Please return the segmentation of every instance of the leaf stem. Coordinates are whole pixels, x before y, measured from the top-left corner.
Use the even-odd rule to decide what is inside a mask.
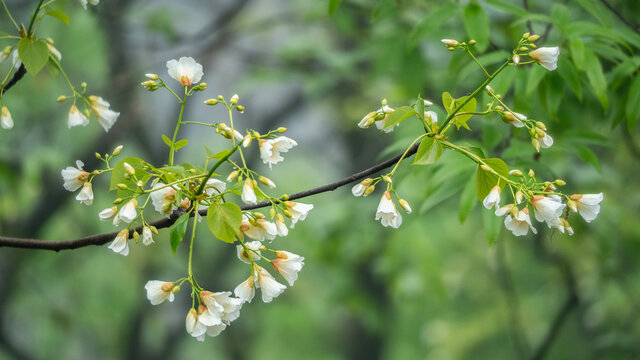
[[[240,142],[233,147],[227,154],[218,160],[209,171],[207,175],[202,181],[200,185],[195,194],[195,196],[197,196],[203,193],[205,185],[208,180],[213,174],[213,172],[229,158],[235,151],[239,149],[241,142]]]
[[[13,18],[6,5],[5,0],[1,0],[2,3],[6,13],[18,32],[20,32],[20,28],[17,24]]]
[[[168,165],[171,166],[174,164],[175,143],[178,133],[180,126],[182,123],[182,119],[185,107],[187,96],[187,87],[185,87],[185,95],[183,99],[181,101],[181,107],[178,120],[175,128],[172,140],[172,144],[170,150]]]

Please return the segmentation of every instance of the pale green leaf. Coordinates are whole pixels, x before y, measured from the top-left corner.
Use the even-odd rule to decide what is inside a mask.
[[[172,251],[175,255],[177,248],[180,244],[185,236],[186,230],[188,224],[189,214],[185,213],[186,214],[182,214],[170,228],[170,243]]]
[[[215,237],[222,241],[229,243],[233,243],[241,225],[242,217],[242,211],[238,205],[232,203],[214,204],[216,203],[210,205],[207,215],[207,222],[210,230]]]
[[[45,66],[49,58],[49,50],[47,45],[44,41],[40,40],[26,38],[22,38],[18,44],[18,51],[19,57],[29,73],[34,76]]]

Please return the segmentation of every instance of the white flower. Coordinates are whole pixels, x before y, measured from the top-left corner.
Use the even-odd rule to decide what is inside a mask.
[[[132,199],[123,206],[121,208],[118,214],[118,218],[126,223],[131,223],[137,216],[137,203],[136,199]]]
[[[402,223],[402,217],[396,208],[391,198],[391,194],[387,191],[385,191],[382,196],[377,209],[376,216],[375,220],[380,220],[382,225],[385,227],[389,227],[398,228]]]
[[[392,108],[387,105],[385,105],[377,111],[378,118],[384,114],[384,118],[380,120],[375,121],[376,126],[379,130],[383,130],[385,133],[389,133],[393,131],[397,125],[399,127],[399,123],[394,126],[389,127],[385,129],[386,123],[386,122],[390,114],[396,110]]]
[[[69,166],[61,171],[64,183],[63,185],[65,189],[72,192],[83,186],[88,179],[89,173],[83,170],[84,163],[78,159],[76,162],[76,168]]]
[[[286,286],[278,282],[263,268],[258,266],[256,275],[257,277],[257,284],[261,289],[261,293],[263,302],[268,303],[272,301],[272,299],[278,296],[283,293],[286,288]]]
[[[311,204],[299,203],[291,201],[285,201],[285,205],[287,209],[291,214],[291,218],[292,222],[290,227],[293,228],[296,222],[304,220],[308,214],[308,212],[312,210],[314,206]]]
[[[91,107],[94,114],[98,119],[98,121],[105,131],[109,131],[109,129],[113,126],[120,114],[119,112],[116,112],[110,109],[110,104],[106,101],[100,97],[96,96],[90,96],[89,99],[91,103]]]
[[[144,226],[142,234],[142,243],[146,246],[150,245],[150,244],[154,243],[153,236],[152,238],[152,233],[151,229],[147,226]]]
[[[282,214],[278,214],[275,223],[277,232],[279,236],[283,237],[288,235],[288,231],[289,231],[284,221],[284,216],[283,218]]]
[[[84,9],[86,9],[88,3],[95,6],[98,5],[100,0],[79,0]]]
[[[153,186],[152,192],[150,196],[153,204],[156,211],[163,215],[168,216],[176,209],[175,203],[176,199],[175,195],[177,190],[162,183],[158,183]]]
[[[255,219],[254,221],[250,221],[246,216],[243,216],[243,220],[240,227],[240,232],[245,235],[252,239],[259,241],[269,240],[270,241],[274,239],[278,233],[277,226],[274,224],[264,219]]]
[[[217,321],[209,326],[222,322],[228,324],[239,317],[240,311],[243,301],[242,299],[231,297],[232,293],[230,292],[218,292],[214,293],[209,291],[202,291],[200,295],[201,300],[206,306],[209,312]]]
[[[219,322],[217,318],[213,316],[206,306],[200,305],[197,311],[192,308],[189,312],[186,319],[186,329],[188,333],[199,341],[204,341],[206,335],[213,337],[218,335],[226,328],[226,324]]]
[[[203,75],[203,66],[190,57],[182,57],[178,60],[169,60],[166,64],[169,75],[182,85],[188,87],[199,82]]]
[[[536,49],[532,51],[528,54],[531,59],[535,61],[548,70],[552,71],[557,68],[557,62],[559,54],[559,47],[543,47]]]
[[[69,112],[68,117],[68,127],[70,128],[76,126],[85,126],[89,124],[89,120],[82,112],[78,111],[77,107],[74,105],[72,105]]]
[[[503,113],[502,119],[506,122],[513,125],[515,127],[520,128],[524,127],[524,123],[521,121],[526,120],[527,120],[527,116],[523,114],[515,112],[511,112],[510,111]]]
[[[361,128],[367,128],[373,124],[375,120],[376,114],[376,112],[370,112],[361,119],[357,126]]]
[[[113,207],[103,209],[98,215],[99,215],[100,220],[105,221],[110,219],[114,217],[117,213],[117,206],[113,206]]]
[[[118,233],[116,237],[109,246],[108,248],[119,254],[126,256],[129,252],[128,242],[129,234],[129,229],[123,229]]]
[[[234,290],[234,294],[239,298],[243,300],[243,302],[251,302],[255,294],[254,276],[251,276],[243,282],[238,285]]]
[[[574,233],[572,228],[568,222],[563,218],[557,218],[546,222],[548,227],[551,228],[556,228],[560,233],[564,234],[566,230],[569,235],[573,235]]]
[[[14,125],[14,123],[11,115],[7,107],[3,105],[0,111],[0,124],[3,129],[12,129]]]
[[[198,321],[199,316],[197,311],[193,308],[191,308],[188,313],[185,321],[186,331],[192,336],[198,339],[198,341],[204,341],[204,336],[207,330],[207,326],[200,321]],[[207,311],[203,310],[203,314]]]
[[[244,247],[241,245],[237,245],[237,257],[242,261],[248,264],[250,263],[249,256],[255,261],[260,259],[260,253],[259,249],[263,244],[259,241],[253,241],[251,242],[246,242]],[[251,250],[253,251],[245,251],[245,247]]]
[[[541,222],[550,221],[560,217],[565,206],[556,199],[540,195],[536,195],[532,198],[531,202],[535,212],[535,219]]]
[[[441,39],[441,43],[442,41],[447,47],[451,47],[456,46],[459,44],[458,41],[457,41],[453,39]]]
[[[50,53],[55,56],[58,60],[60,63],[62,56],[59,50],[49,43],[47,43],[48,48]]]
[[[151,280],[146,283],[145,288],[147,292],[147,297],[152,305],[157,305],[163,302],[168,299],[171,302],[173,302],[175,297],[173,292],[174,284],[173,282],[167,282],[155,280]]]
[[[496,207],[495,215],[499,217],[502,216],[504,216],[511,211],[514,205],[513,204],[509,204],[498,208]]]
[[[433,102],[429,101],[430,100],[423,99],[423,101],[424,107],[428,107],[433,105]]]
[[[488,195],[487,195],[483,201],[483,204],[486,209],[490,209],[494,208],[498,209],[499,203],[500,202],[501,188],[497,185],[492,188],[492,189]]]
[[[540,139],[540,146],[543,148],[548,148],[552,146],[553,144],[553,138],[545,132],[545,135],[541,138]]]
[[[252,205],[257,203],[257,198],[254,189],[254,185],[252,180],[250,179],[246,179],[243,188],[241,196],[242,201],[247,204],[251,204]]]
[[[600,209],[600,203],[603,199],[603,192],[596,194],[575,194],[570,197],[577,205],[571,209],[574,211],[578,211],[585,221],[590,222],[596,218],[599,213]]]
[[[427,122],[432,126],[438,123],[438,117],[436,112],[432,111],[425,111],[424,113],[424,117]]]
[[[532,226],[529,214],[528,208],[523,208],[525,209],[520,210],[515,218],[510,214],[505,217],[504,223],[506,228],[511,231],[516,236],[522,236],[527,235],[529,228],[535,235],[538,231]]]
[[[91,205],[93,201],[93,199],[92,184],[89,182],[85,182],[81,190],[76,197],[76,201],[77,200],[86,205]]]
[[[357,197],[362,196],[364,193],[367,187],[367,186],[362,185],[362,183],[357,183],[352,189],[352,194]]]
[[[262,159],[265,164],[269,164],[270,168],[275,164],[284,160],[284,158],[279,154],[283,152],[288,152],[288,150],[298,145],[296,141],[284,136],[280,136],[274,139],[264,140],[260,140],[259,145],[260,151],[260,155]]]
[[[274,269],[280,273],[288,282],[292,286],[293,286],[298,277],[298,273],[302,268],[304,264],[304,257],[285,251],[276,251],[276,259],[272,263]]]

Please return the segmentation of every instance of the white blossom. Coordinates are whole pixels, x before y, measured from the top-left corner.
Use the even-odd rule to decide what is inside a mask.
[[[110,104],[106,101],[100,97],[96,96],[90,96],[89,99],[91,103],[91,107],[94,114],[98,119],[98,121],[107,133],[117,120],[120,114],[119,112],[116,112],[110,109]]]
[[[522,236],[527,235],[529,228],[535,235],[538,231],[532,226],[529,214],[528,208],[523,208],[525,209],[520,210],[515,218],[510,214],[505,217],[504,223],[506,228],[512,232],[516,236]]]
[[[428,123],[432,126],[438,123],[438,117],[436,112],[432,111],[425,111],[424,113],[424,117],[427,122]]]
[[[134,199],[129,200],[124,206],[122,206],[118,214],[118,218],[126,223],[131,223],[137,216],[137,201]]]
[[[550,148],[553,144],[554,142],[552,137],[545,132],[544,136],[539,140],[540,142],[540,146],[543,148]]]
[[[182,57],[178,60],[169,60],[166,64],[169,75],[182,85],[188,87],[199,82],[204,74],[202,65],[198,63],[191,57]]]
[[[129,229],[122,229],[117,235],[108,248],[115,252],[125,256],[129,253],[128,241],[129,235]]]
[[[527,120],[527,116],[523,114],[515,112],[508,111],[508,112],[503,113],[503,120],[508,123],[512,124],[513,126],[517,128],[521,128],[525,126],[523,122],[523,120]]]
[[[77,200],[86,205],[91,205],[93,201],[94,197],[93,198],[92,184],[89,182],[85,182],[81,190],[76,197],[76,201]]]
[[[361,119],[361,120],[357,125],[358,127],[363,128],[367,128],[373,124],[377,115],[376,112],[370,112]]]
[[[492,188],[492,189],[488,195],[484,198],[483,203],[483,204],[486,209],[490,209],[494,208],[498,209],[499,205],[501,192],[501,188],[497,185]]]
[[[100,219],[100,220],[105,221],[113,218],[117,213],[117,206],[113,206],[113,207],[103,209],[98,215]]]
[[[200,341],[204,341],[204,336],[207,331],[207,326],[200,321],[198,321],[199,316],[197,311],[192,307],[187,314],[185,322],[186,330],[191,336],[196,338]],[[203,310],[203,314],[207,312]]]
[[[176,199],[175,195],[177,190],[172,187],[162,183],[158,183],[153,186],[152,190],[150,197],[156,211],[163,215],[168,216],[176,209],[175,203]]]
[[[284,221],[284,216],[283,218],[282,214],[278,214],[275,223],[277,232],[279,236],[283,237],[288,235],[288,231],[289,231]]]
[[[98,5],[100,0],[79,0],[84,9],[86,9],[88,3],[95,6]]]
[[[146,283],[145,288],[147,292],[147,297],[152,305],[157,305],[163,302],[168,299],[171,302],[173,302],[175,297],[173,292],[174,284],[173,282],[167,282],[156,280],[151,280]]]
[[[357,197],[362,196],[364,193],[367,187],[368,186],[365,186],[361,183],[357,183],[352,189],[352,194]]]
[[[255,219],[254,221],[250,221],[246,216],[243,216],[243,220],[240,227],[240,232],[250,238],[258,241],[273,240],[278,233],[277,227],[275,224],[268,221],[264,219]]]
[[[294,228],[296,222],[304,220],[308,214],[314,207],[312,204],[299,203],[291,201],[285,201],[285,205],[287,209],[291,214],[291,218],[292,222],[290,228]]]
[[[283,293],[286,288],[286,286],[276,281],[271,274],[267,272],[264,268],[258,266],[256,275],[257,279],[257,284],[261,289],[261,293],[263,302],[268,303],[272,301],[272,299],[278,296]]]
[[[532,51],[528,54],[531,59],[535,61],[548,70],[552,71],[557,68],[557,62],[559,54],[559,47],[541,47]]]
[[[215,325],[221,322],[228,324],[239,317],[240,311],[243,301],[242,299],[231,297],[232,293],[230,292],[218,292],[214,293],[209,291],[201,291],[200,296],[201,300],[206,306],[209,312],[217,321],[208,326]]]
[[[149,226],[144,226],[142,233],[142,241],[143,245],[147,246],[153,243],[154,243],[154,241],[152,236],[152,232]]]
[[[535,212],[535,219],[541,222],[550,221],[554,219],[559,218],[562,214],[563,209],[565,208],[565,204],[560,203],[557,199],[540,195],[536,195],[532,198],[531,202]]]
[[[255,291],[254,276],[252,275],[243,282],[238,285],[234,290],[234,294],[239,298],[243,300],[243,302],[251,302],[255,295]]]
[[[385,227],[389,227],[398,228],[402,223],[402,217],[396,208],[391,198],[391,194],[387,191],[385,191],[382,196],[377,209],[376,216],[375,220],[380,220],[382,225]]]
[[[78,159],[76,162],[76,168],[69,166],[61,171],[64,183],[63,185],[65,189],[72,192],[83,186],[89,177],[89,173],[83,170],[84,163]]]
[[[293,286],[298,277],[298,273],[302,268],[304,264],[304,257],[291,253],[287,251],[276,251],[276,259],[271,262],[275,270],[279,272],[287,281],[291,286]]]
[[[13,128],[14,124],[12,117],[10,112],[6,106],[2,106],[1,110],[0,111],[0,125],[3,129],[7,129],[8,130]]]
[[[252,180],[250,179],[246,179],[244,183],[243,188],[241,195],[241,198],[244,203],[252,205],[257,203],[257,197],[254,190],[254,185]]]
[[[251,242],[245,242],[244,247],[241,245],[237,245],[237,257],[242,261],[248,264],[251,263],[249,259],[250,257],[255,261],[260,259],[260,252],[259,250],[262,245],[261,241],[253,241]],[[250,251],[245,250],[245,247],[249,249]]]
[[[385,129],[386,123],[386,122],[390,114],[396,110],[392,108],[387,105],[385,105],[376,112],[379,116],[384,114],[384,118],[380,120],[375,121],[375,125],[379,130],[383,130],[385,133],[389,133],[393,131],[397,125],[399,127],[399,123],[393,126],[386,128]]]
[[[68,118],[68,128],[70,128],[76,126],[85,126],[89,124],[89,119],[81,112],[77,109],[76,105],[72,105],[69,111]]]
[[[259,145],[261,158],[265,164],[269,164],[270,168],[271,168],[273,164],[276,164],[284,160],[280,153],[287,152],[292,148],[298,145],[296,141],[284,136],[280,136],[273,139],[264,140],[260,140]]]
[[[577,211],[583,217],[585,221],[590,222],[596,218],[599,213],[600,209],[600,203],[603,199],[603,192],[596,194],[580,194],[572,195],[570,198],[576,203],[576,207],[572,208],[573,211]]]

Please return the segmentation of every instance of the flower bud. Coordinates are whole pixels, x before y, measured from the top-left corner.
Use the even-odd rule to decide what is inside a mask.
[[[524,51],[522,52],[526,51],[529,51],[529,48],[525,46],[523,46],[519,48],[519,51]]]
[[[261,219],[265,218],[265,215],[262,213],[258,212],[254,212],[253,214],[256,219]]]
[[[369,186],[373,181],[373,179],[369,178],[367,178],[363,180],[359,183],[364,186]]]
[[[515,169],[509,171],[509,175],[516,177],[522,177],[523,175],[522,171]]]
[[[123,201],[123,199],[121,198],[116,198],[112,203],[115,205],[121,204]]]
[[[573,199],[569,199],[567,203],[567,206],[571,211],[576,212],[577,212],[577,202]]]
[[[139,233],[137,231],[134,231],[133,234],[133,240],[134,238],[136,245],[139,241],[140,236]]]
[[[486,91],[490,94],[494,94],[494,90],[490,85],[486,85],[485,88]]]
[[[231,172],[227,178],[227,181],[231,181],[235,179],[239,175],[239,171],[237,170],[233,170],[235,171]]]
[[[390,176],[386,175],[385,174],[382,178],[384,182],[389,183],[389,184],[392,183],[392,178]]]
[[[223,101],[224,99],[225,98],[221,95],[218,95],[218,99],[219,101]]]
[[[149,228],[153,234],[154,233],[156,235],[158,235],[159,234],[158,229],[154,226],[150,225]]]
[[[540,151],[540,143],[538,139],[534,138],[532,140],[532,144],[535,150],[538,152]]]
[[[504,110],[504,108],[503,107],[499,105],[500,106],[496,106],[495,109],[499,112],[503,112]]]
[[[533,42],[539,39],[541,37],[538,35],[530,35],[532,36],[528,36],[528,41]]]
[[[86,82],[82,82],[81,84],[81,88],[86,89],[87,85],[87,84]]]
[[[249,135],[245,135],[245,137],[243,139],[242,146],[246,148],[249,147],[253,138]]]
[[[452,48],[458,46],[459,44],[459,42],[453,39],[442,39],[441,42],[443,42],[448,48]]]
[[[158,80],[159,78],[160,77],[156,74],[152,73],[149,73],[145,74],[145,76],[146,77],[151,80]]]
[[[285,209],[283,212],[284,216],[289,217],[287,218],[292,218],[293,214],[292,216],[291,210],[290,212],[288,209]]]
[[[276,186],[276,185],[273,181],[266,177],[262,176],[260,176],[259,179],[261,183],[271,188],[275,188]]]
[[[517,66],[519,64],[520,60],[520,56],[516,54],[517,55],[514,55],[512,59],[513,63]]]
[[[90,118],[91,114],[89,110],[85,108],[83,111],[83,114],[86,116],[84,117]]]
[[[279,127],[277,130],[277,132],[282,133],[286,132],[287,130],[287,128],[285,127]]]
[[[59,103],[66,101],[67,97],[63,95],[60,96],[55,100]]]
[[[543,122],[537,121],[536,122],[536,127],[542,129],[542,130],[546,130],[547,129],[545,124]]]
[[[535,177],[535,173],[533,169],[529,169],[528,174],[529,177]]]
[[[97,152],[94,153],[94,154],[97,160],[98,159],[102,159],[102,156]]]
[[[126,184],[120,183],[116,185],[119,189],[124,190],[126,190],[128,188]]]
[[[148,90],[151,91],[157,90],[157,84],[155,81],[151,80],[148,80],[143,82],[140,84]]]
[[[536,128],[535,133],[536,133],[536,137],[539,138],[543,138],[546,134],[542,129],[538,128]]]
[[[175,294],[179,292],[181,288],[179,287],[181,286],[174,286],[171,290],[173,294]]]
[[[230,105],[234,105],[238,103],[239,99],[239,98],[238,94],[234,94],[231,98],[229,102]]]
[[[245,109],[246,108],[242,105],[237,105],[236,108],[238,112],[243,113]]]
[[[203,102],[207,105],[213,106],[217,104],[219,101],[215,99],[211,98],[206,100]]]
[[[399,199],[399,204],[407,213],[411,213],[412,211],[412,210],[409,204],[406,200],[403,199]]]
[[[270,214],[269,212],[270,218],[274,218],[276,215],[276,210],[272,207],[270,210]]]
[[[207,86],[207,83],[205,82],[203,82],[193,87],[193,91],[202,91],[206,90]]]
[[[191,203],[189,199],[184,199],[181,203],[181,207],[186,210],[187,209],[190,207]]]
[[[515,197],[516,203],[518,204],[522,203],[524,195],[520,190],[516,192]]]
[[[386,98],[383,98],[381,101],[381,103],[383,106],[388,104],[388,102]]]
[[[566,184],[566,182],[564,180],[560,179],[556,179],[554,182],[555,185],[560,186],[565,186]]]
[[[523,34],[522,38],[529,38],[530,36],[530,32],[527,32]]]
[[[476,44],[476,40],[472,39],[469,41],[469,45],[473,46],[474,45]]]
[[[120,145],[118,146],[113,150],[112,155],[115,156],[119,155],[123,148],[123,145]]]
[[[124,168],[126,173],[130,175],[134,175],[135,174],[135,170],[131,165],[126,162],[124,162]]]
[[[367,196],[372,193],[375,189],[375,186],[373,185],[369,185],[371,186],[368,186],[365,190],[363,195],[366,196]]]

